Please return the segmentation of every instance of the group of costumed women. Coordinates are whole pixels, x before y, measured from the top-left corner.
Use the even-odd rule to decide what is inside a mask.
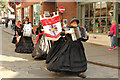
[[[87,41],[89,37],[88,38],[88,34],[86,39],[82,38],[78,38],[77,40],[73,41],[71,35],[74,33],[70,31],[66,31],[66,29],[64,28],[62,28],[61,37],[56,41],[51,41],[46,39],[45,37],[44,30],[41,24],[39,28],[37,28],[36,36],[37,34],[37,39],[35,44],[35,48],[31,37],[27,37],[23,36],[23,32],[22,32],[24,28],[24,24],[29,24],[29,20],[27,19],[25,19],[25,23],[21,26],[20,27],[18,23],[17,26],[17,30],[16,30],[18,34],[17,34],[19,39],[16,43],[16,47],[15,51],[19,53],[32,53],[32,57],[35,59],[46,59],[47,68],[49,71],[58,72],[69,72],[76,73],[78,77],[86,78],[85,74],[83,74],[87,69],[87,59],[86,59],[84,47],[81,41]],[[79,27],[82,33],[83,29],[83,28],[78,26],[79,22],[79,20],[75,17],[73,17],[70,22],[70,26],[68,26],[69,29]]]

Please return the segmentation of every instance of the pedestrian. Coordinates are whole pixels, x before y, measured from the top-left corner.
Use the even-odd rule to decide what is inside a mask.
[[[17,38],[16,36],[17,40],[16,38],[16,45],[18,43],[23,33],[22,31],[23,27],[21,23],[21,21],[18,21],[16,25],[15,32],[16,30],[16,34]]]
[[[66,31],[63,27],[63,30],[62,30],[60,39],[58,41],[54,41],[54,43],[48,54],[46,61],[47,65],[47,69],[51,71],[58,72],[70,72],[78,74],[76,75],[83,78],[86,78],[86,75],[82,74],[87,70],[87,60],[85,54],[83,45],[81,41],[86,41],[88,40],[88,36],[87,39],[80,38],[74,41],[73,42],[71,35],[74,33],[70,31]],[[69,27],[70,29],[77,28],[77,27],[82,29],[81,30],[84,28],[78,26],[79,22],[79,20],[75,17],[74,16],[70,22],[70,26]]]
[[[8,28],[8,24],[9,20],[8,17],[5,21],[5,27]]]
[[[19,42],[17,42],[15,52],[20,53],[32,53],[32,52],[34,48],[33,39],[32,41],[32,36],[31,36],[33,33],[32,28],[33,30],[31,23],[30,23],[28,18],[25,19],[25,24],[22,25],[23,27],[18,26],[17,28],[19,36],[20,34],[21,36]],[[18,27],[19,27],[19,28],[18,29]]]
[[[15,30],[15,25],[16,27],[15,23],[15,19],[12,19],[12,30],[16,31]]]
[[[18,38],[19,38],[21,34],[21,29],[20,31],[21,27],[21,24],[20,23],[22,22],[18,21],[15,27],[15,33],[13,38],[12,43],[17,44],[18,40]]]
[[[10,19],[8,24],[11,28],[12,30],[12,19]]]
[[[100,21],[96,20],[95,23],[95,32],[98,33],[99,22],[98,24],[98,22]]]
[[[39,26],[36,31],[36,35],[40,34],[38,33],[43,31],[40,30],[43,29],[42,24],[40,21]]]
[[[116,48],[116,42],[115,44],[116,34],[116,30],[117,26],[116,25],[116,21],[114,20],[111,21],[112,27],[111,25],[110,31],[108,36],[110,36],[111,42],[111,48],[110,46],[109,50],[112,50]]]

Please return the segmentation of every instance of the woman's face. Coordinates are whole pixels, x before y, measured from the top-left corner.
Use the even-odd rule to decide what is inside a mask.
[[[112,20],[111,23],[113,25],[116,23],[115,20]]]
[[[77,27],[77,22],[75,21],[74,21],[70,24],[72,25],[70,26]]]
[[[25,24],[28,24],[28,21],[25,21]]]

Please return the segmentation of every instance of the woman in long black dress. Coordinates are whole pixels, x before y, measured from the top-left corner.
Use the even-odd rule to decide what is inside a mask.
[[[16,38],[16,45],[18,43],[20,38],[22,35],[22,31],[21,31],[23,28],[23,26],[22,26],[20,21],[18,21],[15,27],[15,29],[16,33],[15,33],[17,37]]]
[[[32,53],[34,48],[34,46],[33,41],[31,35],[30,37],[26,36],[23,36],[23,32],[22,32],[24,27],[24,23],[23,25],[23,29],[22,27],[19,32],[20,32],[21,36],[20,40],[19,41],[16,45],[16,47],[15,52],[20,53]],[[26,18],[25,20],[25,24],[32,24],[28,21],[30,20]],[[33,34],[33,31],[32,32]]]
[[[49,39],[48,41],[45,37],[44,32],[43,30],[42,32],[43,28],[41,24],[37,29],[37,30],[36,32],[38,36],[37,37],[36,43],[32,54],[32,57],[35,59],[45,60],[47,56],[47,52],[48,53],[51,46],[51,43]]]
[[[63,30],[61,33],[62,37],[57,41],[55,42],[53,46],[50,50],[47,57],[46,61],[47,65],[47,69],[51,71],[58,72],[72,72],[77,73],[78,76],[83,78],[87,77],[82,73],[85,72],[87,69],[87,60],[85,54],[83,45],[81,41],[86,41],[88,40],[88,36],[87,39],[80,38],[75,41],[72,41],[71,34],[73,33],[66,31]],[[70,23],[70,27],[68,28],[73,28],[77,26],[79,22],[79,20],[75,18],[73,18]],[[65,34],[65,38],[64,36]]]

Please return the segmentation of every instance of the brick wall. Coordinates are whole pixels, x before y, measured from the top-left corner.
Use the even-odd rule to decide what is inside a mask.
[[[64,7],[65,7],[65,12],[63,14],[63,19],[67,19],[68,21],[68,26],[72,17],[77,17],[77,3],[75,2],[57,2],[57,4],[58,10],[61,6]],[[61,16],[61,15],[60,14],[60,16]]]
[[[43,15],[44,11],[49,11],[49,13],[54,12],[56,9],[55,2],[46,2],[42,3],[42,13]]]

